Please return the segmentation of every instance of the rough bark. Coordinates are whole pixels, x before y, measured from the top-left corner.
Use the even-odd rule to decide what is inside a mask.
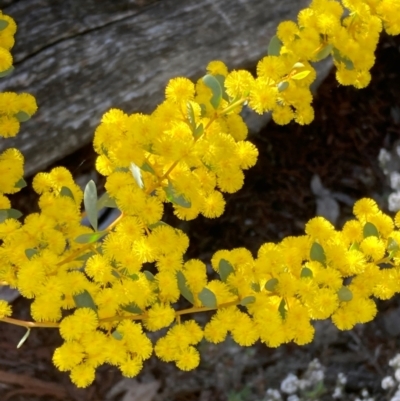
[[[19,26],[13,51],[16,71],[0,82],[0,91],[8,90],[32,93],[37,99],[39,110],[32,120],[23,124],[21,133],[14,139],[0,142],[0,150],[12,146],[18,147],[24,153],[26,160],[26,174],[30,175],[90,142],[95,128],[104,112],[113,106],[128,112],[151,112],[162,99],[165,85],[172,76],[186,76],[196,80],[204,74],[206,64],[213,59],[223,60],[231,68],[253,68],[257,60],[266,55],[268,43],[280,21],[294,18],[299,10],[308,4],[308,0],[291,1],[287,0],[123,0],[116,1],[79,0],[2,0],[0,6],[4,13],[13,17]]]

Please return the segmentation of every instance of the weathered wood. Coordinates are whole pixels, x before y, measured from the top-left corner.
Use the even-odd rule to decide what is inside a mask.
[[[213,59],[223,60],[230,68],[251,67],[266,54],[268,43],[280,21],[295,18],[299,9],[307,5],[309,1],[269,0],[122,0],[115,1],[81,0],[2,0],[0,4],[4,13],[13,17],[19,26],[13,51],[16,69],[12,75],[0,81],[0,91],[9,90],[32,93],[38,100],[39,110],[32,120],[24,124],[21,133],[14,139],[1,141],[0,150],[12,146],[19,147],[26,157],[26,174],[30,175],[90,142],[101,115],[111,107],[117,107],[129,112],[151,112],[162,99],[165,85],[172,76],[186,76],[197,79],[204,74],[206,64]]]

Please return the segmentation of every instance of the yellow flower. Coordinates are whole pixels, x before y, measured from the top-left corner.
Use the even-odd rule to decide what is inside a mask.
[[[2,47],[0,47],[0,72],[3,72],[7,70],[11,67],[13,63],[13,59],[10,52],[4,48]]]
[[[254,80],[253,76],[247,71],[243,70],[236,70],[229,73],[226,78],[224,83],[227,94],[232,98],[247,96],[253,84]]]
[[[294,117],[294,113],[290,106],[277,106],[273,109],[272,113],[272,117],[275,123],[279,125],[285,125],[289,123]]]
[[[79,343],[75,341],[68,341],[64,342],[62,346],[57,348],[56,349],[53,355],[53,362],[56,367],[61,371],[68,371],[72,369],[76,366],[81,363],[85,356],[84,350],[83,346]]]
[[[257,67],[257,76],[262,78],[265,80],[271,79],[276,82],[288,72],[284,64],[279,56],[267,56],[258,62]]]
[[[182,77],[177,77],[179,78],[174,78],[169,81],[167,85],[165,93],[167,99],[175,103],[186,102],[193,99],[195,90],[194,85],[189,79]]]
[[[213,191],[205,197],[204,202],[202,206],[201,212],[205,217],[210,218],[215,218],[221,216],[224,211],[225,206],[225,202],[223,197],[221,193],[217,191]]]
[[[18,120],[15,118],[16,117],[3,115],[4,116],[0,116],[0,136],[2,136],[6,138],[11,137],[13,137],[19,132],[20,128],[20,124]]]
[[[208,73],[214,75],[219,75],[226,76],[228,73],[228,69],[226,65],[221,61],[217,60],[214,60],[209,63],[206,68]]]
[[[192,346],[188,346],[185,350],[184,348],[176,361],[176,366],[180,369],[186,371],[192,370],[199,366],[200,361],[200,357],[199,353],[196,348]]]
[[[277,35],[280,40],[284,43],[291,42],[295,39],[296,35],[298,35],[299,31],[297,24],[292,21],[284,21],[279,24],[277,30]]]
[[[175,317],[175,310],[168,304],[164,304],[158,303],[153,305],[150,309],[148,309],[146,313],[146,317],[143,323],[148,330],[153,331],[159,330],[162,328],[167,327],[174,321]]]
[[[276,86],[272,86],[268,83],[268,79],[263,77],[261,78],[257,78],[254,85],[251,89],[249,97],[249,107],[259,114],[262,114],[271,110],[276,106],[278,91]]]
[[[5,301],[4,300],[0,300],[0,319],[11,315],[12,314],[12,310],[10,305]]]
[[[95,377],[95,371],[94,367],[87,363],[82,363],[78,365],[77,365],[73,368],[72,368],[70,376],[73,383],[79,388],[84,388],[91,384],[94,381]]]

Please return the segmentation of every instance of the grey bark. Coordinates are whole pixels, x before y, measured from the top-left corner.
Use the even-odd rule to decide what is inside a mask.
[[[37,100],[40,109],[29,122],[23,123],[21,133],[14,139],[0,141],[0,150],[12,146],[19,148],[26,157],[26,175],[31,175],[90,142],[103,113],[112,107],[120,108],[126,112],[151,112],[162,99],[165,85],[172,76],[186,76],[196,80],[204,74],[207,63],[215,59],[223,60],[230,68],[252,68],[267,52],[267,46],[280,21],[295,18],[299,10],[309,4],[308,0],[291,1],[287,0],[130,0],[107,1],[88,0],[2,0],[0,10],[16,19],[18,26],[14,50],[15,70],[12,75],[0,81],[0,91],[30,92]]]

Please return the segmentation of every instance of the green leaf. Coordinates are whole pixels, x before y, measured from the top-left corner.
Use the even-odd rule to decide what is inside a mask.
[[[9,75],[14,71],[14,67],[12,65],[10,68],[4,71],[0,72],[0,78],[5,77]]]
[[[339,63],[343,63],[344,64],[346,69],[348,70],[352,70],[354,69],[354,65],[352,61],[348,58],[342,55],[338,49],[337,48],[333,48],[333,56],[335,60]]]
[[[190,103],[192,102],[187,102],[187,111],[189,124],[191,128],[192,132],[194,132],[196,128],[195,116],[192,104]]]
[[[119,332],[120,331],[114,330],[112,334],[112,338],[113,336],[116,340],[121,341],[123,339],[123,335]]]
[[[20,122],[24,122],[28,121],[31,117],[29,114],[24,111],[20,110],[22,111],[20,111],[13,116]]]
[[[22,216],[22,213],[18,210],[11,208],[12,209],[8,209],[8,218],[18,219],[19,218]]]
[[[31,329],[29,328],[28,327],[26,332],[19,342],[16,348],[19,349],[24,343],[28,338],[30,334]]]
[[[19,189],[26,187],[27,185],[26,181],[22,178],[20,179],[15,183],[14,187],[17,188],[21,188]]]
[[[95,255],[95,252],[91,252],[93,251],[86,253],[74,259],[75,260],[86,262],[91,256]]]
[[[298,80],[304,79],[306,77],[310,74],[310,71],[308,70],[304,71],[303,71],[295,74],[291,76],[291,79]]]
[[[136,314],[140,314],[143,313],[142,309],[138,307],[135,303],[132,303],[126,306],[123,306],[120,308],[130,313]]]
[[[146,162],[144,162],[141,167],[142,170],[150,173],[155,174],[155,172],[153,168],[152,169],[151,165]]]
[[[378,237],[379,239],[379,232],[375,225],[369,222],[368,222],[364,225],[363,230],[363,237],[366,238],[372,236]]]
[[[244,298],[243,298],[240,303],[240,305],[245,306],[249,304],[254,303],[256,299],[254,296],[248,296]]]
[[[106,207],[111,208],[117,208],[117,205],[114,199],[110,197],[108,193],[106,191],[105,193],[101,195],[96,204],[96,210],[98,211]]]
[[[218,74],[214,76],[218,81],[222,89],[222,98],[228,102],[230,101],[229,97],[226,92],[225,89],[225,76]]]
[[[95,230],[97,230],[98,224],[97,200],[97,190],[96,185],[93,180],[90,180],[86,186],[84,192],[84,204],[86,213],[90,223]]]
[[[277,278],[272,278],[266,282],[265,287],[266,290],[271,292],[274,291],[279,282]]]
[[[217,306],[217,299],[215,295],[212,291],[205,287],[202,290],[198,295],[199,300],[200,300],[205,307],[210,308],[216,308]]]
[[[2,209],[1,211],[0,209],[0,223],[3,223],[8,217],[8,215],[7,210]]]
[[[32,257],[38,253],[38,251],[34,249],[30,248],[29,248],[25,250],[25,254],[29,260],[33,258]]]
[[[221,259],[219,262],[219,274],[223,282],[226,282],[229,275],[234,272],[234,269],[230,262],[224,259]]]
[[[333,48],[333,46],[332,44],[328,44],[322,48],[316,55],[315,57],[316,61],[320,61],[328,57],[331,52]]]
[[[298,62],[294,64],[292,68],[293,69],[297,69],[305,67],[305,65],[303,63],[299,62]]]
[[[143,189],[144,185],[142,177],[142,173],[141,170],[135,163],[131,162],[130,166],[130,170],[135,180],[135,181],[139,187],[139,188]]]
[[[99,231],[97,232],[83,234],[77,237],[74,241],[78,243],[84,244],[88,243],[92,243],[96,242],[102,238],[106,235],[107,235],[108,231]]]
[[[194,298],[193,294],[190,290],[187,285],[186,279],[184,275],[181,271],[178,271],[177,274],[178,287],[181,294],[181,295],[191,303],[194,304]]]
[[[166,191],[167,198],[169,201],[182,207],[186,208],[190,208],[191,206],[191,202],[187,201],[185,197],[182,195],[178,195],[176,191],[171,182],[169,180],[168,187],[164,188],[165,193]]]
[[[92,297],[88,291],[86,290],[85,290],[81,293],[73,296],[74,301],[77,308],[89,308],[93,310],[97,313],[97,307]]]
[[[344,286],[340,288],[337,293],[339,300],[343,302],[348,302],[352,300],[353,296],[352,292],[351,291],[348,287]]]
[[[202,135],[203,135],[204,131],[203,123],[202,123],[198,125],[195,130],[193,134],[194,138],[197,139]]]
[[[352,243],[352,244],[349,249],[350,251],[355,250],[359,250],[359,244],[356,242]]]
[[[60,194],[61,196],[65,196],[70,198],[75,201],[74,196],[70,188],[69,188],[65,186],[64,185],[61,189]]]
[[[397,251],[400,249],[399,245],[396,240],[392,239],[394,238],[389,237],[388,240],[387,250],[390,252]]]
[[[5,20],[1,19],[0,22],[0,31],[4,30],[9,24],[9,22]]]
[[[206,86],[211,89],[212,93],[212,97],[210,101],[211,105],[216,109],[217,109],[222,99],[223,91],[221,86],[217,78],[212,75],[206,75],[203,77],[203,81]]]
[[[280,55],[280,51],[283,44],[280,40],[275,34],[271,39],[268,46],[268,55],[271,56],[278,56]]]
[[[300,277],[303,278],[311,278],[313,277],[313,273],[312,270],[306,267],[304,267],[301,271]]]
[[[282,299],[279,305],[278,310],[283,320],[284,318],[285,320],[287,312],[286,307],[286,301],[283,299]]]
[[[143,272],[145,275],[148,281],[153,282],[155,281],[155,277],[150,271],[146,270],[143,271]]]
[[[277,87],[279,92],[283,92],[285,90],[289,87],[289,82],[287,81],[283,81],[279,83]]]
[[[162,221],[158,221],[158,222],[148,225],[148,229],[149,227],[152,231],[153,230],[158,227],[161,226],[167,226],[171,227],[170,225]]]
[[[253,291],[258,292],[260,292],[261,288],[260,289],[260,284],[258,283],[253,283],[255,282],[251,283],[251,287]]]
[[[312,245],[310,252],[310,259],[313,261],[317,261],[323,264],[325,264],[326,260],[326,256],[323,247],[319,244],[315,242]]]

